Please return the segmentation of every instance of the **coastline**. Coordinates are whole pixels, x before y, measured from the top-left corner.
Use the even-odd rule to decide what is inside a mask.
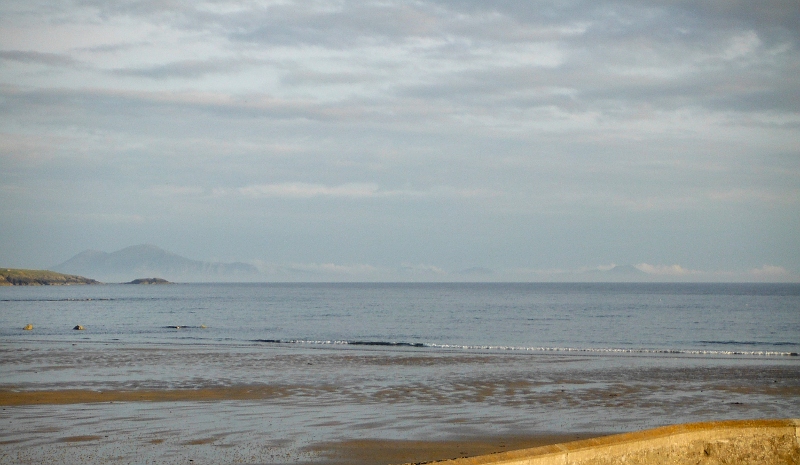
[[[59,286],[82,285],[96,285],[103,284],[96,280],[76,275],[59,273],[48,270],[38,270],[20,269],[4,268],[0,267],[0,286]]]

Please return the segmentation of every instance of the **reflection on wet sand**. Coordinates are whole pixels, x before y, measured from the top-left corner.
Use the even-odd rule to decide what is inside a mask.
[[[260,345],[224,346],[202,345],[137,347],[108,345],[20,344],[0,349],[2,357],[0,463],[84,462],[129,461],[135,463],[273,463],[368,464],[412,462],[481,454],[677,423],[734,418],[800,417],[800,365],[795,358],[604,356],[488,353],[387,348],[349,349],[314,349]]]
[[[415,463],[491,454],[507,451],[523,449],[589,438],[596,435],[582,434],[549,434],[551,435],[490,437],[435,441],[400,441],[367,439],[363,440],[351,440],[319,444],[306,449],[315,452],[330,465],[348,464],[357,465]]]
[[[122,391],[116,390],[100,391],[71,389],[51,391],[0,391],[0,405],[14,406],[25,405],[72,404],[108,402],[175,402],[265,399],[290,396],[290,389],[266,386],[241,386],[237,387],[186,389]]]

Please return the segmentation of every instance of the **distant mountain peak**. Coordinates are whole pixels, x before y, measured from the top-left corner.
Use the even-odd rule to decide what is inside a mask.
[[[58,265],[52,269],[96,278],[108,282],[123,282],[149,275],[165,276],[171,281],[247,281],[260,280],[259,272],[254,266],[240,262],[229,263],[207,262],[190,259],[165,250],[151,244],[140,244],[131,246],[109,253],[93,250],[87,250]]]
[[[121,252],[133,250],[150,250],[163,251],[163,249],[159,248],[159,247],[152,244],[140,244],[136,245],[132,245],[124,248],[116,252]]]
[[[645,273],[632,265],[616,265],[607,272],[618,274],[628,274],[643,275],[647,273]]]
[[[584,271],[583,276],[592,281],[626,282],[649,281],[648,274],[640,270],[633,265],[615,265],[610,268],[595,269]]]
[[[176,253],[170,252],[152,244],[139,244],[126,247],[114,253],[142,252],[149,253],[156,253],[168,255],[177,255]]]

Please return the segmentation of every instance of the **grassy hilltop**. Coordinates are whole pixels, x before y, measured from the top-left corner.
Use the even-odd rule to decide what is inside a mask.
[[[32,270],[18,269],[0,268],[0,286],[23,285],[69,285],[92,284],[102,284],[95,280],[75,275],[68,275],[46,270]]]

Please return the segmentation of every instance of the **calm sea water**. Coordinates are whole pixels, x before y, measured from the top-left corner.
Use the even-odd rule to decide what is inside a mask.
[[[446,350],[473,349],[496,351],[564,351],[708,354],[738,356],[791,356],[800,352],[800,284],[565,284],[181,284],[161,286],[112,285],[56,287],[0,287],[0,337],[5,341],[83,341],[174,344],[190,343],[235,344],[245,343],[325,345],[344,348],[356,345],[394,345]],[[33,331],[21,330],[28,323],[35,325]],[[73,331],[74,325],[83,325],[85,331]]]

